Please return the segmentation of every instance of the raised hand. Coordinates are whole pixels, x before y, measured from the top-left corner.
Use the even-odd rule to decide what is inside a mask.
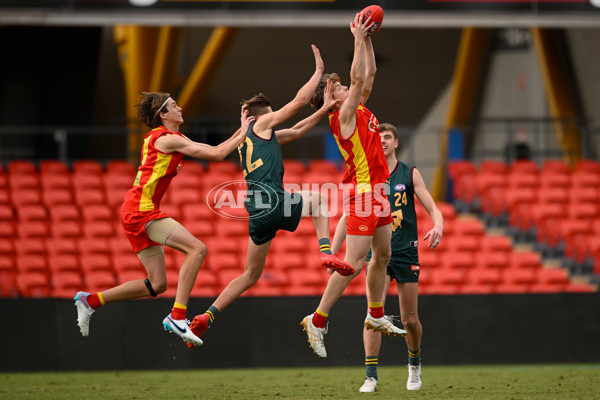
[[[371,22],[371,15],[363,21],[363,12],[356,14],[354,21],[351,22],[350,27],[352,33],[356,39],[366,39],[370,30],[373,25],[373,22]]]
[[[320,53],[319,49],[314,45],[310,45],[313,51],[315,59],[315,69],[318,71],[324,71],[324,63],[320,54]]]

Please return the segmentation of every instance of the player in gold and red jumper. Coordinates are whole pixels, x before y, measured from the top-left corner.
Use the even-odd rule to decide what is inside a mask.
[[[373,25],[370,17],[364,19],[361,11],[349,25],[354,38],[354,56],[350,72],[351,80],[350,88],[342,85],[338,74],[324,74],[310,104],[319,109],[323,103],[323,93],[327,80],[334,81],[332,94],[334,100],[340,100],[329,114],[330,128],[348,168],[342,182],[350,186],[344,195],[344,212],[347,216],[347,251],[344,260],[356,270],[355,274],[349,277],[332,274],[316,311],[303,319],[302,324],[308,336],[309,344],[318,356],[327,357],[323,338],[327,331],[326,324],[330,311],[352,279],[362,270],[370,247],[373,253],[367,277],[369,313],[365,321],[365,327],[392,336],[403,336],[407,332],[393,325],[385,316],[381,300],[386,278],[386,269],[391,253],[390,244],[393,222],[385,190],[389,172],[385,156],[382,149],[377,118],[364,106],[371,92],[376,70],[374,51],[369,33]]]
[[[145,137],[141,153],[141,163],[132,188],[126,194],[121,211],[122,224],[133,249],[146,270],[147,278],[132,280],[102,292],[94,293],[78,292],[74,298],[78,313],[78,325],[83,336],[88,336],[90,319],[93,312],[100,307],[113,302],[151,296],[155,297],[167,290],[167,278],[163,244],[186,254],[180,269],[175,302],[171,312],[162,322],[165,330],[176,334],[188,343],[199,346],[203,343],[189,328],[186,318],[187,304],[198,272],[207,252],[206,245],[192,235],[187,229],[160,210],[160,203],[171,181],[181,168],[184,155],[194,158],[219,161],[223,159],[234,150],[245,138],[249,123],[254,120],[245,113],[241,116],[242,127],[227,140],[217,146],[194,142],[179,132],[179,127],[183,123],[182,110],[168,93],[141,93],[142,98],[136,109],[140,121],[152,129]]]

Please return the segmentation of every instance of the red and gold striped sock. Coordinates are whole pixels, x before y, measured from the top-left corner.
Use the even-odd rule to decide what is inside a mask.
[[[369,311],[370,315],[374,318],[382,318],[384,315],[383,302],[369,302]]]
[[[96,309],[106,304],[105,303],[105,302],[101,292],[98,292],[94,294],[90,294],[87,298],[87,301],[90,307],[95,310]]]
[[[179,303],[175,302],[171,312],[171,318],[174,320],[186,320],[187,306]]]
[[[314,326],[318,328],[325,328],[325,325],[327,321],[328,315],[317,308],[313,316],[313,320],[312,321]]]

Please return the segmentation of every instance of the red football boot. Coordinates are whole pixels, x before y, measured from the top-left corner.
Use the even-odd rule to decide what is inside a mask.
[[[320,256],[321,265],[325,268],[330,268],[337,272],[343,276],[349,276],[355,274],[355,269],[349,264],[335,256],[331,254],[321,253]]]
[[[199,338],[207,331],[209,327],[208,323],[209,317],[207,314],[201,314],[194,317],[190,326],[191,331]],[[186,342],[189,348],[195,347],[191,344]]]

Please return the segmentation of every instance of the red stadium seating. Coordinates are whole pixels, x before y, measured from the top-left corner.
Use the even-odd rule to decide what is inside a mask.
[[[103,270],[91,271],[83,275],[85,283],[86,291],[93,293],[104,291],[117,285],[117,283],[113,273],[108,271]]]
[[[37,174],[37,168],[35,164],[31,161],[27,160],[18,159],[16,160],[12,160],[7,163],[7,170],[9,174]]]
[[[92,160],[78,160],[73,163],[72,168],[73,174],[78,174],[83,173],[87,174],[102,175],[104,172],[104,168],[100,162]]]
[[[44,160],[39,163],[39,170],[40,174],[57,175],[68,175],[71,173],[69,168],[67,164],[60,160],[56,160],[48,159],[49,160]]]
[[[53,274],[51,278],[51,286],[52,284],[51,296],[57,298],[65,298],[72,299],[77,292],[83,288],[83,280],[81,276],[78,272],[58,272],[60,273]]]
[[[34,298],[43,298],[50,297],[51,293],[51,286],[46,274],[38,272],[28,272],[24,273],[19,273],[16,278],[17,289],[23,297]]]

